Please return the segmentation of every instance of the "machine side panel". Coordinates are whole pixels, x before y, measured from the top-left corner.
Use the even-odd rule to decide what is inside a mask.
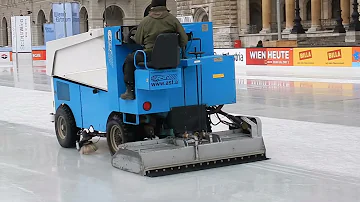
[[[184,73],[184,77],[185,95],[185,106],[193,105],[197,105],[198,103],[197,88],[200,88],[200,86],[197,87],[196,82],[197,81],[196,76],[196,66],[189,66],[185,68]]]
[[[200,84],[198,87],[196,84],[197,79],[196,78],[196,66],[188,66],[184,68],[182,78],[182,82],[183,84],[181,88],[177,88],[171,89],[168,90],[169,95],[170,107],[188,106],[193,105],[197,105],[198,103],[198,99],[197,88],[200,88]],[[198,75],[200,79],[200,68],[202,67],[198,67]],[[185,88],[185,93],[184,91]]]
[[[105,61],[104,44],[103,30],[91,30],[90,32],[79,34],[79,36],[73,36],[61,39],[63,43],[59,44],[58,42],[48,43],[47,50],[49,47],[49,60],[53,62],[48,64],[49,71],[51,71],[51,75],[73,81],[84,85],[96,87],[100,89],[107,90],[106,64]]]
[[[55,111],[61,104],[65,104],[70,107],[75,119],[77,127],[82,128],[83,125],[82,116],[81,99],[80,88],[79,84],[77,84],[61,79],[57,78],[53,78],[54,94],[54,99]]]
[[[233,56],[213,56],[211,61],[210,59],[203,60],[202,65],[202,88],[202,92],[198,93],[203,96],[201,99],[203,104],[210,106],[216,105],[236,103],[236,95],[235,72],[235,66]]]
[[[108,117],[112,111],[116,111],[117,105],[113,106],[109,104],[109,93],[105,91],[99,91],[95,93],[93,92],[93,88],[88,87],[84,86],[80,86],[81,98],[83,118],[83,127],[88,129],[91,125],[95,128],[93,129],[104,132],[106,131],[106,126]]]
[[[114,26],[112,27],[105,27],[104,32],[105,50],[107,70],[108,88],[109,97],[108,104],[112,106],[115,111],[120,111],[120,106],[119,99],[121,94],[125,92],[125,87],[123,71],[123,65],[126,58],[128,54],[140,47],[137,45],[126,44],[122,43],[121,35],[122,37],[121,26]]]
[[[195,51],[195,47],[196,47],[196,51],[201,51],[205,53],[201,56],[207,56],[212,55],[214,54],[214,50],[213,45],[214,44],[213,37],[213,26],[211,22],[198,22],[196,23],[186,23],[182,24],[184,28],[186,33],[188,33],[192,32],[193,34],[193,40],[188,41],[188,43],[186,49],[187,55],[186,53],[187,58],[188,58],[194,57],[195,56],[187,53]]]

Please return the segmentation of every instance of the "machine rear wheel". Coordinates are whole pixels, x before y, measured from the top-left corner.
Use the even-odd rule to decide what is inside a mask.
[[[118,147],[119,145],[127,142],[127,131],[124,124],[121,119],[120,116],[116,115],[112,117],[111,118],[107,124],[107,132],[106,136],[108,145],[111,155],[114,155],[118,149]]]
[[[57,109],[55,117],[55,130],[57,138],[58,141],[61,146],[65,148],[72,148],[76,146],[76,140],[78,140],[78,138],[77,134],[78,128],[76,127],[76,123],[72,113],[70,109],[66,106],[61,105],[58,109]]]

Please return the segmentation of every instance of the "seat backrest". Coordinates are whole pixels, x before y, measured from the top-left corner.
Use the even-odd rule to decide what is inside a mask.
[[[177,33],[162,33],[157,36],[152,52],[151,57],[151,64],[152,68],[157,69],[161,69],[176,68],[180,63],[180,56],[179,37]]]

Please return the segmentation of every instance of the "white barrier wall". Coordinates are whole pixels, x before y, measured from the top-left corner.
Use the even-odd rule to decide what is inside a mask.
[[[214,52],[218,55],[234,55],[237,77],[245,76],[249,78],[280,80],[290,80],[294,81],[299,80],[313,80],[315,78],[325,82],[346,82],[359,83],[360,79],[360,60],[360,49],[359,52],[359,58],[356,57],[356,50],[353,50],[353,54],[349,53],[353,47],[340,48],[336,47],[334,48],[312,48],[306,49],[302,48],[298,50],[294,48],[266,48],[220,49],[215,49]]]

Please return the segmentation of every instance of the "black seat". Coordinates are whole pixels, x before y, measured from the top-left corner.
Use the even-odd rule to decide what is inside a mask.
[[[146,61],[146,65],[148,68],[159,69],[165,69],[176,68],[180,63],[180,56],[179,37],[177,33],[162,33],[157,36],[152,52],[150,61]],[[145,66],[144,62],[141,62],[137,65],[141,66]]]

